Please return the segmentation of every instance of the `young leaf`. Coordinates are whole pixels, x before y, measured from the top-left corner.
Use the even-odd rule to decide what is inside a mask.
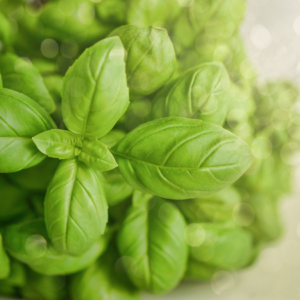
[[[186,225],[183,217],[177,208],[173,205],[159,198],[155,198],[155,206],[148,206],[149,202],[139,206],[129,208],[127,215],[123,222],[117,237],[118,248],[122,256],[131,258],[124,261],[126,270],[133,283],[140,289],[156,294],[164,293],[172,289],[177,285],[184,274],[186,266],[188,252],[186,243],[184,239],[184,232]]]
[[[99,258],[97,262],[87,269],[71,277],[70,291],[73,299],[82,300],[90,299],[89,300],[107,299],[120,300],[136,300],[140,299],[138,290],[134,287],[122,269],[119,259],[119,255],[114,246],[110,246],[104,255]]]
[[[104,39],[85,51],[68,71],[64,79],[62,97],[62,112],[65,124],[70,131],[83,136],[100,138],[110,131],[126,110],[129,103],[129,99],[128,90],[126,82],[125,63],[124,61],[125,51],[121,42],[118,37]]]
[[[100,180],[93,170],[89,168],[75,159],[70,160],[62,160],[53,178],[48,187],[45,199],[45,220],[49,237],[56,249],[61,252],[72,255],[81,255],[96,242],[103,233],[107,222],[108,216],[106,200],[103,191]]]
[[[171,41],[166,30],[162,28],[146,27],[142,27],[134,25],[128,25],[115,29],[109,36],[119,36],[127,52],[126,67],[127,77],[130,93],[134,96],[151,94],[162,86],[169,80],[173,73],[175,68],[176,60],[174,49]]]
[[[165,198],[178,200],[194,198],[215,193],[234,182],[245,172],[252,162],[252,154],[247,144],[236,136],[219,126],[201,121],[176,117],[169,117],[149,122],[138,127],[127,135],[111,152],[115,155],[120,171],[127,182],[135,188],[145,192],[157,195]]]
[[[77,272],[88,267],[95,262],[98,257],[105,251],[109,240],[109,235],[104,235],[99,239],[83,254],[79,256],[72,256],[61,253],[55,250],[48,237],[44,221],[45,220],[39,219],[37,220],[32,220],[19,223],[7,227],[4,234],[4,244],[9,254],[18,260],[28,265],[32,269],[40,274],[53,276],[56,275],[65,275]]]
[[[5,173],[14,172],[34,166],[41,162],[46,156],[41,153],[32,141],[32,137],[44,131],[56,128],[55,124],[49,115],[35,102],[26,96],[14,91],[6,89],[0,89],[0,101],[1,105],[0,114],[0,172]]]
[[[70,132],[65,130],[54,129],[54,130],[47,131],[37,135],[37,136],[33,137],[33,141],[41,152],[48,156],[53,158],[66,159],[75,158],[80,153],[80,149],[82,146],[81,137]]]
[[[55,108],[55,103],[48,91],[45,85],[42,77],[36,69],[28,62],[22,58],[10,53],[8,53],[0,56],[0,66],[2,77],[3,84],[4,88],[12,89],[25,95],[29,97],[35,101],[49,113],[54,112]]]
[[[223,64],[216,62],[203,64],[186,72],[176,80],[169,84],[158,93],[154,99],[151,115],[153,119],[174,116],[199,119],[219,125],[223,124],[227,115],[228,106],[230,99],[229,89],[230,87],[230,81],[226,70]]]
[[[3,279],[9,276],[10,270],[10,262],[3,245],[2,236],[0,232],[0,279]]]
[[[109,150],[108,149],[106,145],[96,140],[85,139],[83,142],[83,146],[81,151],[78,157],[79,160],[85,163],[88,167],[99,170],[100,171],[107,171],[115,168],[118,166],[113,156]]]

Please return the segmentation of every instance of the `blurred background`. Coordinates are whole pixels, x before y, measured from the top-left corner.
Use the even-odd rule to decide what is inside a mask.
[[[249,268],[235,273],[223,272],[221,279],[205,284],[187,282],[180,285],[177,289],[165,296],[156,297],[144,295],[143,300],[165,300],[169,299],[176,300],[216,299],[229,300],[292,300],[300,299],[300,194],[300,155],[294,158],[295,169],[293,193],[281,201],[282,216],[285,227],[284,237],[278,242],[265,249],[256,263]],[[248,0],[248,6],[247,15],[241,29],[249,55],[256,68],[261,80],[270,79],[289,79],[300,85],[300,0]]]

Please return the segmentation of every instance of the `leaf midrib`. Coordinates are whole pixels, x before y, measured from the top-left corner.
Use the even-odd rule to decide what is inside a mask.
[[[141,163],[156,167],[163,169],[174,169],[183,170],[181,169],[188,170],[203,170],[208,169],[208,170],[216,168],[225,168],[235,166],[237,166],[244,163],[240,163],[224,165],[208,167],[194,167],[196,168],[190,167],[179,167],[163,166],[154,164],[144,161],[134,158],[130,157],[115,151],[111,150],[111,154],[112,153],[115,155],[122,157],[126,159],[135,161]]]

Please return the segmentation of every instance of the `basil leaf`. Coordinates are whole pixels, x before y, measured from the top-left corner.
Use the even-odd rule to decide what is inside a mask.
[[[159,24],[159,26],[165,28],[169,28],[176,19],[183,8],[180,4],[182,4],[182,2],[170,0],[159,1],[137,0],[127,0],[127,24],[134,24],[142,26],[150,26],[155,24]]]
[[[98,139],[100,142],[106,145],[107,145],[108,149],[112,148],[114,146],[121,140],[126,136],[126,132],[116,129],[114,129],[109,132],[109,133],[102,137]]]
[[[165,84],[170,78],[174,72],[176,61],[173,45],[166,30],[161,28],[147,27],[141,27],[134,25],[128,25],[115,29],[109,36],[119,36],[127,52],[126,67],[127,77],[130,93],[134,96],[151,94]]]
[[[223,222],[232,219],[233,210],[241,201],[241,196],[237,190],[231,186],[230,186],[212,195],[204,197],[194,199],[190,200],[178,201],[176,204],[185,217],[191,222]]]
[[[118,169],[117,168],[110,171],[102,173],[98,171],[97,174],[102,184],[106,197],[109,208],[110,207],[114,206],[124,201],[129,197],[130,197],[133,192],[133,188],[129,185],[128,184],[120,173]]]
[[[121,173],[127,182],[135,188],[145,192],[157,195],[165,198],[183,200],[213,194],[234,182],[245,172],[252,162],[252,154],[247,144],[236,136],[219,126],[201,121],[175,117],[169,117],[152,121],[138,127],[127,135],[111,152],[115,155]]]
[[[132,284],[124,273],[120,265],[119,257],[118,253],[114,247],[110,246],[104,255],[99,258],[97,262],[87,269],[71,277],[70,292],[73,299],[82,300],[112,299],[117,300],[137,300],[140,298],[137,290]]]
[[[0,67],[2,76],[3,86],[6,88],[14,90],[23,94],[29,97],[36,102],[41,106],[49,113],[54,112],[55,108],[55,103],[48,91],[45,85],[42,77],[36,69],[28,62],[24,59],[17,56],[13,54],[8,53],[0,56]]]
[[[14,91],[6,89],[0,89],[0,102],[1,102],[0,117],[0,172],[5,173],[14,172],[34,166],[41,162],[45,157],[37,148],[32,140],[32,137],[44,131],[46,131],[56,127],[56,126],[50,116],[35,102],[26,96]]]
[[[1,12],[0,13],[0,52],[2,47],[2,46],[6,47],[11,45],[13,38],[12,26],[11,25],[5,15]]]
[[[30,299],[35,300],[33,299],[54,300],[61,300],[66,299],[67,294],[66,287],[66,278],[64,277],[52,276],[42,275],[35,272],[29,269],[28,268],[27,273],[26,284],[22,287],[21,292],[24,299]]]
[[[49,237],[57,251],[73,255],[80,255],[87,251],[100,237],[103,233],[108,219],[107,205],[101,183],[94,171],[83,164],[74,159],[61,161],[59,166],[53,178],[48,187],[45,199],[45,220]]]
[[[103,0],[95,4],[95,6],[97,14],[102,23],[109,25],[111,25],[115,27],[120,26],[126,23],[126,1],[122,0]]]
[[[202,223],[193,223],[188,226],[185,233],[186,237],[189,236],[187,239],[192,245],[190,252],[191,257],[203,263],[217,267],[220,269],[229,270],[240,268],[246,266],[252,258],[253,249],[253,238],[249,232],[242,228],[230,223],[218,223],[214,224]],[[199,232],[203,233],[204,241],[192,239],[188,238],[193,236],[196,229],[200,238]]]
[[[218,270],[219,271],[220,271],[217,267],[205,264],[206,263],[201,262],[196,259],[192,257],[189,257],[187,265],[187,269],[184,278],[188,280],[196,280],[207,281],[211,280]]]
[[[0,279],[3,279],[9,276],[10,270],[10,262],[3,245],[1,232],[0,234],[0,264],[1,268],[0,269]]]
[[[100,142],[95,139],[93,140],[85,139],[83,142],[83,146],[81,151],[78,157],[79,160],[85,163],[88,167],[102,171],[107,171],[115,168],[118,166],[113,156],[109,150],[108,149],[106,145]]]
[[[0,174],[0,192],[1,190],[0,197],[0,222],[4,222],[13,220],[14,218],[19,217],[25,214],[29,209],[29,205],[27,201],[28,196],[28,192],[25,191],[15,186],[5,178],[4,174]]]
[[[81,0],[65,0],[62,2],[52,1],[44,4],[39,19],[44,29],[43,35],[58,40],[73,40],[77,43],[85,45],[90,45],[107,36],[112,29],[111,27],[102,25],[94,16],[95,12],[94,4],[89,1]]]
[[[118,37],[104,39],[85,51],[68,71],[64,79],[62,97],[62,111],[65,124],[68,129],[72,132],[83,136],[100,138],[110,131],[126,110],[129,103],[128,90],[126,83],[125,63],[124,60],[125,52],[122,43]]]
[[[6,228],[4,235],[4,240],[5,246],[9,254],[18,260],[28,265],[32,269],[40,274],[53,276],[56,275],[64,275],[74,273],[86,268],[90,265],[94,263],[97,258],[105,251],[108,241],[108,236],[104,235],[99,239],[83,254],[79,256],[72,256],[58,252],[54,248],[49,239],[43,219],[38,219],[12,225]]]
[[[228,106],[230,98],[229,90],[230,86],[230,82],[229,77],[225,68],[221,63],[215,62],[211,63],[203,64],[186,72],[176,80],[169,84],[158,93],[154,99],[151,115],[153,119],[171,116],[175,116],[200,119],[204,121],[213,123],[219,125],[223,124],[227,115]]]
[[[266,193],[263,194],[259,193],[253,193],[247,201],[246,203],[253,209],[255,217],[253,221],[247,228],[251,233],[254,237],[256,242],[269,242],[274,241],[281,237],[283,233],[283,229],[280,211],[279,212],[278,202],[274,201],[274,197],[270,198],[270,196]]]
[[[80,153],[82,145],[81,137],[70,132],[65,130],[54,129],[54,130],[47,131],[37,135],[37,136],[33,137],[33,141],[41,152],[48,156],[53,158],[66,159],[75,158]]]
[[[124,262],[126,270],[133,283],[140,289],[156,294],[164,293],[172,289],[177,285],[184,274],[187,258],[187,246],[184,239],[185,222],[183,217],[177,208],[171,204],[159,198],[155,198],[156,205],[151,210],[150,201],[144,205],[129,208],[129,209],[118,234],[117,239],[118,248],[121,255],[131,258]]]
[[[59,162],[57,159],[47,158],[37,165],[28,169],[23,170],[16,172],[7,174],[7,177],[17,186],[27,191],[44,192],[46,191],[47,187],[51,180],[58,166]]]
[[[26,279],[26,274],[25,265],[15,259],[10,257],[10,272],[9,276],[5,279],[1,281],[1,288],[3,284],[4,285],[8,285],[14,287],[21,287],[25,285]]]

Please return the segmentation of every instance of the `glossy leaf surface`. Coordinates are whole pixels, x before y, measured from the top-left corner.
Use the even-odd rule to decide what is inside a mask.
[[[49,239],[43,219],[36,220],[19,223],[11,226],[6,229],[4,236],[5,246],[10,255],[29,266],[33,270],[41,274],[48,275],[64,275],[77,272],[85,268],[94,263],[101,253],[105,251],[108,241],[107,236],[103,236],[98,240],[83,254],[79,256],[72,256],[65,254],[63,254],[55,250]]]
[[[119,36],[127,52],[126,67],[127,79],[131,94],[135,96],[138,95],[149,95],[166,83],[170,78],[175,68],[176,59],[174,49],[171,41],[166,30],[161,28],[148,27],[144,27],[133,25],[128,25],[115,29],[109,36]]]
[[[70,132],[65,130],[54,129],[49,131],[44,132],[34,137],[33,136],[33,140],[36,145],[41,152],[48,156],[53,158],[66,159],[75,158],[80,153],[80,149],[82,145],[81,137]]]
[[[154,201],[155,205],[147,203],[143,205],[129,208],[117,237],[118,248],[121,255],[131,258],[125,262],[125,267],[132,282],[140,289],[156,294],[162,294],[174,288],[183,276],[185,270],[187,257],[187,246],[184,238],[185,222],[183,217],[177,208],[171,204],[157,197]]]
[[[90,139],[86,139],[83,141],[83,145],[80,153],[78,157],[79,160],[85,163],[88,167],[102,171],[107,171],[113,169],[117,167],[117,164],[113,156],[106,145],[100,142],[95,139],[91,140]]]
[[[0,117],[0,172],[5,173],[14,172],[31,167],[41,162],[46,157],[37,148],[32,140],[32,137],[42,132],[55,128],[56,126],[51,117],[47,114],[45,110],[32,100],[26,96],[14,91],[6,89],[0,89],[0,100],[1,104]]]
[[[228,106],[230,98],[229,92],[230,84],[229,77],[225,68],[221,63],[214,62],[201,65],[186,72],[176,80],[167,85],[156,96],[152,108],[152,118],[161,118],[170,116],[174,116],[199,119],[219,125],[223,124],[227,115]]]
[[[126,181],[136,189],[170,199],[187,199],[212,194],[228,186],[242,175],[252,163],[252,155],[248,145],[236,136],[219,126],[201,121],[182,118],[170,117],[149,122],[140,126],[128,134],[112,151],[119,165],[119,169]]]
[[[29,97],[35,101],[49,113],[52,113],[55,109],[55,103],[48,91],[45,85],[42,77],[32,64],[21,58],[13,54],[8,53],[0,56],[0,66],[2,77],[3,84],[4,88],[12,89],[25,95]]]
[[[87,251],[100,237],[103,233],[108,219],[107,206],[105,197],[101,183],[94,171],[75,159],[70,160],[62,160],[53,178],[48,187],[45,202],[45,220],[49,237],[57,250],[71,255],[80,255]]]
[[[65,124],[70,131],[76,134],[89,137],[93,136],[99,138],[103,136],[110,131],[118,120],[125,112],[129,103],[128,89],[126,84],[125,61],[124,63],[125,52],[122,43],[118,37],[104,39],[85,51],[68,71],[64,79],[62,98],[62,111]]]

